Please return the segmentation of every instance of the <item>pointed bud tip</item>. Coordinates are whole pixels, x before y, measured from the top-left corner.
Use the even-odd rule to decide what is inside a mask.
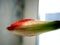
[[[8,27],[7,26],[7,30],[12,31],[17,27],[23,26],[22,25],[26,22],[31,20],[35,20],[33,19],[29,18],[31,19],[24,19],[16,22],[12,24]]]
[[[7,27],[7,30],[12,31],[14,30],[14,27]]]

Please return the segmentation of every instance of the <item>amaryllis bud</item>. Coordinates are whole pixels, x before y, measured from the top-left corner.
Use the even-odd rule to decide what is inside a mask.
[[[52,31],[60,28],[60,21],[50,21],[52,22],[44,21],[39,21],[32,19],[23,19],[25,20],[21,20],[16,22],[12,24],[8,27],[7,28],[8,30],[17,35],[22,36],[35,36],[41,34],[45,32]]]

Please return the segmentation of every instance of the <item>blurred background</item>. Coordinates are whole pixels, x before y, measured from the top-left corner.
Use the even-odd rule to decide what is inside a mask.
[[[60,22],[60,5],[59,7],[60,3],[60,0],[39,0],[39,12],[38,10],[39,14],[38,12],[39,18],[41,20],[46,21],[50,21],[59,20]],[[44,33],[38,36],[39,37],[38,40],[39,38],[38,45],[60,45],[60,29],[57,29],[57,30],[49,32]]]
[[[33,37],[27,37],[17,36],[13,34],[6,30],[6,27],[10,25],[12,23],[25,18],[32,18],[37,19],[37,10],[38,6],[37,8],[38,4],[38,0],[0,0],[0,45],[35,45],[36,43],[36,37],[35,36]]]
[[[44,33],[40,35],[31,37],[24,37],[15,35],[9,32],[6,28],[8,26],[12,23],[22,19],[29,18],[33,18],[38,20],[47,21],[60,20],[60,5],[59,7],[60,3],[60,0],[0,0],[0,45],[60,45],[60,29],[59,29],[55,31]]]

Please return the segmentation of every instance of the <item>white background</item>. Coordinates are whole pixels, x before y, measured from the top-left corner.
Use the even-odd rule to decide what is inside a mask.
[[[47,21],[60,20],[60,6],[59,7],[60,3],[60,0],[40,0],[39,3],[39,10],[40,20]],[[41,34],[39,37],[39,45],[60,45],[60,29],[53,31]],[[48,16],[45,14],[53,14],[55,15],[48,15]],[[58,14],[59,12],[59,15],[56,15]],[[55,14],[56,12],[57,14]]]

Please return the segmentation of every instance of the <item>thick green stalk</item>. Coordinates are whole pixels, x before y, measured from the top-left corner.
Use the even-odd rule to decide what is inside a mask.
[[[44,24],[39,24],[33,25],[26,30],[29,30],[35,33],[41,33],[49,31],[52,31],[60,28],[60,21],[55,21],[51,22],[48,22]]]

